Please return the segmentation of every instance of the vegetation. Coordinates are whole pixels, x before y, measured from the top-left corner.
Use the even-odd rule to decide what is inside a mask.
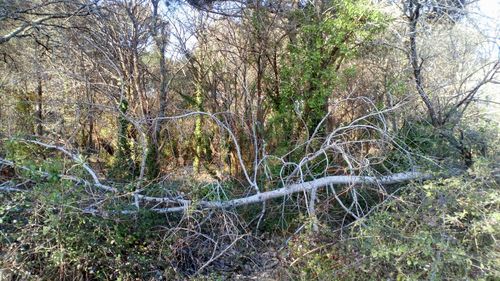
[[[500,204],[498,100],[500,65],[497,21],[480,16],[482,1],[414,0],[386,1],[352,0],[293,1],[103,0],[28,1],[0,0],[0,280],[453,280],[498,280],[500,276]]]

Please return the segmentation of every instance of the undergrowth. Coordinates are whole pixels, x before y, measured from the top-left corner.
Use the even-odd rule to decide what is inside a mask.
[[[446,179],[428,181],[423,184],[415,183],[407,186],[386,204],[367,218],[359,221],[348,232],[342,235],[338,232],[316,235],[304,234],[290,245],[290,250],[293,266],[290,271],[301,280],[498,280],[500,276],[500,248],[498,242],[500,235],[500,187],[490,163],[484,160],[477,161],[474,167],[465,174]],[[332,235],[336,238],[327,238]]]

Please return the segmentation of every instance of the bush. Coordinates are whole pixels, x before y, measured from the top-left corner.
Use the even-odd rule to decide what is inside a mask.
[[[475,166],[467,174],[447,179],[430,181],[423,184],[416,183],[405,187],[399,197],[390,201],[382,208],[350,230],[350,235],[327,249],[314,250],[317,245],[311,245],[311,237],[299,240],[300,252],[311,252],[291,269],[300,273],[301,280],[328,280],[332,279],[341,280],[496,280],[500,277],[500,248],[497,242],[500,237],[500,190],[492,172],[491,164],[484,160],[475,162]],[[297,247],[292,244],[292,253]]]
[[[156,227],[165,218],[160,216],[146,212],[138,214],[134,217],[108,219],[82,214],[79,208],[79,189],[70,182],[60,181],[35,185],[33,192],[29,194],[18,194],[12,197],[4,195],[0,211],[1,255],[0,267],[12,274],[12,278],[55,280],[86,280],[90,279],[109,280],[131,280],[138,278],[147,280],[157,275],[163,275],[163,271],[170,266],[165,257],[169,255],[168,240],[162,239],[162,233]]]

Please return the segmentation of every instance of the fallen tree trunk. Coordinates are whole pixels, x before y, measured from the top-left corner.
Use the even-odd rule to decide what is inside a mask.
[[[309,191],[316,188],[320,188],[332,185],[374,185],[376,184],[385,185],[408,182],[414,180],[424,180],[433,178],[432,174],[426,174],[419,172],[405,172],[381,177],[357,176],[329,176],[306,182],[294,184],[274,190],[260,193],[251,196],[224,201],[206,201],[194,202],[187,200],[183,200],[184,207],[176,207],[157,209],[153,209],[157,212],[169,213],[182,211],[191,205],[198,208],[207,209],[224,209],[252,204],[264,202],[273,199],[282,197],[300,192]],[[153,199],[151,196],[149,199]]]
[[[161,208],[154,208],[150,210],[161,213],[186,212],[189,208],[202,209],[225,209],[252,204],[265,202],[269,200],[286,196],[300,192],[305,192],[332,185],[385,185],[408,182],[414,180],[424,180],[433,178],[435,175],[412,171],[378,177],[366,176],[354,176],[350,175],[340,176],[328,176],[309,181],[292,184],[272,191],[262,192],[249,196],[225,201],[194,201],[183,198],[161,197],[154,197],[140,194],[139,191],[127,194],[139,200],[147,202],[163,203],[176,206]],[[96,173],[79,156],[72,153],[60,146],[52,145],[32,140],[19,140],[24,142],[36,144],[46,148],[58,150],[78,163],[80,163],[84,169],[92,177],[92,182],[72,176],[65,175],[61,175],[61,178],[71,180],[78,184],[92,185],[104,191],[122,195],[117,188],[101,183]],[[3,159],[0,159],[0,163],[9,166],[16,166],[14,162]],[[86,209],[85,212],[94,213],[98,211],[91,209]],[[49,176],[45,172],[37,171],[41,176]],[[2,191],[18,191],[11,188],[6,189]],[[120,213],[130,213],[135,211],[123,211]],[[26,167],[19,167],[26,170],[31,170]]]
[[[205,209],[224,209],[264,202],[273,199],[282,197],[300,192],[307,192],[316,189],[332,185],[387,185],[407,182],[415,180],[425,180],[433,178],[433,175],[419,172],[404,172],[391,175],[378,177],[362,176],[329,176],[309,181],[289,185],[275,190],[264,192],[249,196],[225,201],[194,201],[180,198],[162,197],[155,197],[134,193],[132,195],[143,201],[179,205],[171,207],[151,209],[154,211],[162,213],[185,212],[188,208]],[[118,193],[117,189],[110,186],[104,185],[98,180],[96,175],[92,172],[93,183],[67,175],[60,177],[64,179],[72,180],[77,183],[83,183],[87,185],[93,185],[105,191]],[[2,159],[2,163],[7,165],[16,166],[13,162]],[[86,212],[95,213],[97,210],[87,209]],[[132,211],[123,211],[124,214],[134,212]],[[2,191],[22,191],[10,189]],[[91,169],[87,166],[87,172]]]

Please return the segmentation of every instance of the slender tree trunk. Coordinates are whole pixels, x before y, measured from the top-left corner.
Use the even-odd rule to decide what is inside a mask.
[[[420,15],[421,4],[414,0],[410,0],[408,10],[409,8],[409,37],[410,51],[409,58],[411,65],[413,69],[413,74],[415,79],[415,83],[417,91],[427,108],[429,116],[431,120],[432,125],[436,127],[440,125],[440,122],[434,107],[429,97],[425,91],[423,85],[423,81],[421,73],[421,63],[418,54],[416,39],[417,37],[417,26]]]
[[[152,138],[149,143],[149,148],[150,152],[148,155],[149,166],[148,169],[148,178],[156,178],[158,175],[160,170],[158,169],[159,165],[161,145],[160,138],[161,140],[161,131],[163,120],[162,120],[166,115],[167,102],[168,86],[168,79],[165,54],[165,44],[160,46],[160,90],[158,94],[159,105],[158,120],[154,121],[153,126],[152,134]]]
[[[93,94],[90,88],[90,86],[87,75],[85,73],[85,88],[86,96],[88,103],[88,109],[87,107],[88,115],[88,133],[86,143],[87,147],[85,147],[89,150],[93,150],[95,147],[93,139],[94,126],[94,122],[93,109],[94,99]]]
[[[196,115],[194,135],[195,137],[195,152],[193,164],[193,168],[195,172],[199,173],[201,155],[202,155],[203,146],[202,139],[202,119],[201,115]],[[202,95],[202,90],[201,81],[197,81],[195,88],[195,99],[197,110],[202,111],[202,104],[203,100]]]
[[[128,103],[124,98],[119,105],[120,114],[118,118],[118,139],[117,158],[117,162],[115,166],[117,170],[117,175],[121,177],[125,178],[130,175],[130,172],[132,172],[134,167],[133,167],[131,159],[131,149],[129,143],[129,139],[128,134],[130,125],[127,119],[123,115],[127,114],[128,108]]]
[[[161,21],[158,14],[159,4],[159,0],[151,0],[152,8],[152,20],[153,22],[151,30],[152,36],[160,55],[159,67],[160,69],[160,88],[157,97],[158,97],[159,107],[157,116],[159,120],[155,120],[152,125],[151,132],[151,138],[148,142],[148,155],[147,159],[148,165],[148,178],[156,178],[160,171],[159,166],[161,151],[161,132],[163,120],[162,120],[166,115],[168,88],[168,76],[165,53],[168,40],[168,37],[166,33],[167,29],[167,25]]]
[[[43,95],[42,80],[39,76],[37,83],[37,101],[36,122],[36,133],[39,137],[43,135]]]
[[[94,119],[91,113],[88,119],[89,128],[88,126],[88,133],[86,143],[87,141],[87,149],[90,150],[94,149],[95,146],[93,141],[94,123]]]

